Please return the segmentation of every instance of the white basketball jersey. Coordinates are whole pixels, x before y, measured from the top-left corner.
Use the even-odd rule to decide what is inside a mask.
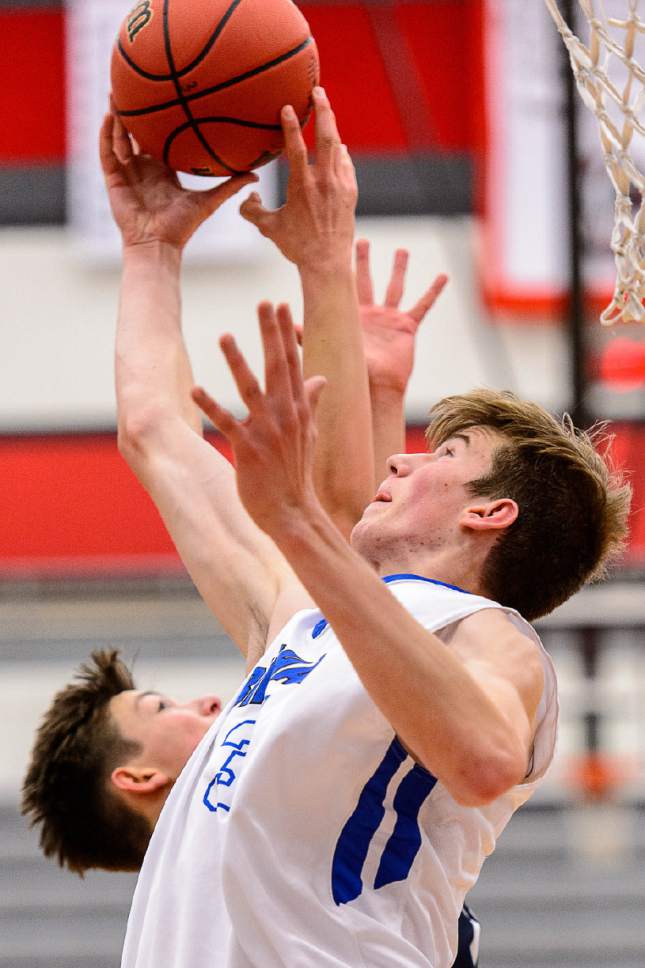
[[[516,613],[505,609],[513,623],[542,650],[545,678],[530,774],[526,781],[484,807],[461,807],[438,781],[407,754],[362,685],[332,629],[317,610],[299,611],[285,626],[202,741],[175,784],[161,814],[141,870],[130,914],[122,968],[359,968],[450,968],[453,962],[461,904],[513,812],[528,799],[553,756],[557,716],[555,674],[534,630]],[[393,593],[423,626],[441,635],[450,625],[483,608],[501,608],[496,603],[417,576],[397,575],[385,579]]]

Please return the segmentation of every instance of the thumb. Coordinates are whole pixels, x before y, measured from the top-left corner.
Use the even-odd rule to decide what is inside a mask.
[[[258,193],[253,191],[250,196],[241,204],[239,211],[243,218],[258,228],[262,232],[269,227],[275,213],[274,211],[265,208]]]
[[[304,381],[304,388],[311,415],[315,423],[317,408],[321,394],[327,384],[327,379],[323,376],[313,376]]]
[[[217,209],[226,201],[247,185],[257,182],[258,178],[254,173],[250,172],[233,176],[223,183],[212,189],[202,192],[195,193],[207,214],[211,214]]]

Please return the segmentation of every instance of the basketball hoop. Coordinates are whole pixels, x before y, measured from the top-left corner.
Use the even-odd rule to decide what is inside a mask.
[[[645,176],[641,173],[635,153],[638,137],[645,138],[645,126],[641,117],[645,104],[645,71],[637,59],[637,41],[645,39],[645,23],[639,18],[639,0],[577,0],[588,27],[588,43],[578,38],[564,19],[555,0],[544,0],[566,46],[580,95],[597,119],[605,166],[615,191],[614,227],[610,241],[618,272],[612,301],[601,315],[601,322],[606,325],[622,322],[645,321]],[[610,17],[605,10],[609,5],[612,9]]]

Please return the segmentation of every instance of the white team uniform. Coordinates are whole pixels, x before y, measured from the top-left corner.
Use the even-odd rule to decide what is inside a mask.
[[[525,782],[484,807],[461,807],[435,778],[406,754],[389,724],[364,689],[336,636],[317,610],[300,611],[291,618],[201,742],[175,784],[162,811],[141,870],[128,923],[122,968],[395,968],[450,968],[454,959],[461,906],[512,813],[530,797],[553,756],[557,718],[557,701],[554,669],[534,630],[515,612],[505,609],[513,623],[541,648],[545,679],[530,772]],[[417,576],[389,576],[389,588],[423,626],[441,636],[452,624],[483,608],[501,608],[496,603]]]

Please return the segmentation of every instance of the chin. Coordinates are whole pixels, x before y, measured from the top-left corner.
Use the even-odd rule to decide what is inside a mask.
[[[365,522],[362,517],[354,526],[350,535],[350,544],[354,550],[359,551],[360,549],[361,536],[364,529]]]
[[[375,553],[379,543],[375,530],[368,520],[361,518],[354,527],[351,533],[350,540],[351,547],[359,554],[369,562],[376,564],[377,558]]]

